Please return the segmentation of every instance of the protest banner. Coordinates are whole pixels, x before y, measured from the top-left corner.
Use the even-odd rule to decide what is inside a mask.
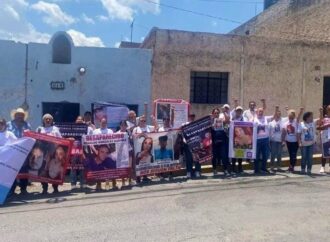
[[[20,178],[26,178],[32,181],[49,183],[56,184],[63,184],[66,170],[70,157],[71,141],[66,139],[28,131],[24,133],[25,137],[35,138],[36,142],[24,163],[22,168],[18,176]]]
[[[251,159],[255,159],[256,155],[257,132],[257,125],[252,122],[231,122],[230,126],[229,139],[229,158]]]
[[[127,106],[116,104],[110,103],[100,102],[98,103],[93,103],[92,105],[93,117],[94,124],[98,127],[100,126],[100,122],[102,118],[106,118],[107,119],[108,127],[114,130],[119,127],[120,121],[125,120],[127,119],[129,110]]]
[[[73,138],[72,144],[72,148],[70,152],[70,158],[69,163],[67,167],[67,169],[79,170],[83,170],[84,169],[83,162],[83,151],[81,142],[82,136],[87,134],[88,130],[88,126],[86,124],[80,123],[56,123],[56,125],[60,130],[62,137],[67,138]]]
[[[190,105],[189,102],[185,101],[181,99],[158,99],[154,101],[154,115],[156,118],[159,125],[162,126],[164,121],[164,120],[169,119],[171,125],[173,129],[178,129],[183,125],[181,124],[187,123],[188,119],[189,109]]]
[[[183,126],[182,129],[183,135],[191,152],[192,152],[193,158],[195,162],[203,163],[211,161],[213,157],[212,150],[212,140],[211,133],[212,121],[210,115],[200,119]]]
[[[56,123],[56,127],[58,127],[63,138],[74,138],[75,140],[79,139],[80,141],[82,136],[87,134],[88,128],[89,127],[85,124],[81,123]]]
[[[148,133],[138,136],[134,138],[135,166],[136,176],[150,175],[173,171],[180,170],[182,166],[182,156],[180,147],[181,147],[183,141],[182,136],[178,131],[167,131],[169,132],[152,133]]]
[[[85,161],[84,160],[85,172],[87,181],[107,181],[112,179],[125,178],[129,177],[131,173],[131,164],[129,156],[129,139],[128,134],[124,133],[118,133],[114,134],[89,135],[83,136],[82,141],[84,151]]]
[[[322,131],[321,135],[322,151],[323,158],[330,158],[330,128],[326,128],[328,129]]]
[[[5,145],[0,147],[0,204],[4,203],[9,192],[13,184],[15,179],[25,160],[32,148],[35,142],[35,140],[31,138],[21,138]]]

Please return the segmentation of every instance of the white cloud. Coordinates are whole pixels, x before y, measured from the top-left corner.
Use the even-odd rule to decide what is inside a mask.
[[[132,21],[134,17],[134,16],[137,12],[148,13],[158,14],[160,11],[159,5],[155,4],[153,4],[140,0],[101,0],[101,2],[103,6],[106,10],[110,19],[118,19],[128,21]],[[160,0],[154,0],[156,4],[157,3],[160,3]]]
[[[88,37],[83,33],[73,29],[69,29],[71,30],[66,31],[72,38],[75,45],[78,46],[90,46],[99,47],[103,47],[105,46],[102,40],[98,37]]]
[[[82,15],[82,20],[88,24],[95,24],[95,22],[92,18],[88,17],[84,12]]]
[[[218,22],[216,21],[212,21],[211,23],[213,27],[217,27],[218,26]]]
[[[20,19],[19,15],[15,9],[11,6],[9,5],[5,5],[4,7],[4,11],[11,15],[15,20],[19,21]]]
[[[37,11],[46,15],[46,16],[43,17],[43,21],[48,24],[55,27],[57,26],[64,25],[69,25],[74,23],[78,20],[74,18],[63,11],[62,10],[57,4],[53,3],[48,3],[43,1],[39,1],[39,2],[32,5],[31,4],[31,8]]]
[[[110,19],[106,16],[102,15],[99,15],[95,17],[99,20],[97,21],[104,22],[105,22],[109,20]]]
[[[5,7],[0,9],[0,39],[8,39],[16,41],[25,42],[23,43],[30,42],[49,42],[50,34],[38,32],[32,24],[26,21],[25,17],[25,13],[27,10],[29,5],[26,1],[22,0],[1,0]]]

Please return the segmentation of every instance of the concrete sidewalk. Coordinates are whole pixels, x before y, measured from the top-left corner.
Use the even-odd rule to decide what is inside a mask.
[[[284,170],[288,169],[284,167],[282,172],[278,172],[262,175],[254,175],[252,170],[245,170],[244,174],[238,175],[225,176],[221,173],[216,176],[207,171],[211,169],[207,167],[203,169],[202,177],[198,179],[187,179],[183,176],[176,176],[171,180],[167,179],[161,181],[159,177],[153,177],[152,182],[143,183],[133,186],[121,186],[121,183],[118,181],[119,190],[112,190],[110,181],[110,187],[106,187],[105,183],[102,184],[103,191],[95,191],[95,185],[89,185],[86,189],[80,190],[81,189],[71,190],[71,183],[65,183],[61,186],[59,186],[59,194],[51,194],[52,190],[52,186],[49,186],[49,190],[50,194],[46,195],[41,194],[42,189],[40,183],[32,183],[28,188],[29,195],[20,195],[19,192],[20,192],[18,187],[15,195],[9,198],[4,206],[14,206],[27,204],[54,203],[63,201],[76,200],[99,197],[110,196],[121,196],[131,194],[135,194],[182,189],[189,189],[204,186],[225,186],[235,184],[247,184],[271,181],[287,179],[293,179],[295,180],[308,177],[313,178],[330,178],[330,173],[323,174],[319,174],[320,165],[314,165],[312,175],[301,175],[299,166],[297,168],[297,172],[289,173]],[[249,164],[245,164],[245,168],[249,168]]]

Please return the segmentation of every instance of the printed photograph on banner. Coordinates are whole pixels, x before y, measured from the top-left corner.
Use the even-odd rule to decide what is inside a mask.
[[[105,134],[103,135],[89,135],[83,136],[83,152],[84,160],[83,162],[85,170],[87,181],[106,181],[110,179],[124,178],[129,177],[131,168],[129,160],[129,142],[127,134]]]
[[[107,119],[108,128],[114,129],[114,130],[118,128],[120,123],[120,121],[128,119],[127,118],[129,109],[125,106],[116,104],[106,103],[94,103],[93,106],[93,113],[94,123],[98,128],[100,125],[100,123],[103,117]]]
[[[19,177],[23,178],[27,178],[34,181],[46,182],[56,184],[62,184],[64,180],[65,173],[69,162],[71,145],[71,141],[62,138],[58,138],[42,134],[31,132],[26,132],[23,136],[30,137],[36,139],[36,141],[32,149],[24,163],[20,173]]]
[[[193,122],[182,127],[183,133],[189,148],[192,153],[195,162],[203,163],[211,161],[213,156],[212,151],[212,144],[211,125],[212,127],[211,117],[207,116],[207,117],[202,118]]]
[[[257,128],[255,124],[251,122],[233,122],[230,124],[229,143],[229,155],[232,159],[233,158],[254,159],[256,155],[256,144]]]
[[[182,159],[183,161],[182,154],[183,156],[182,149],[183,142],[182,135],[177,131],[168,131],[170,132],[152,133],[145,134],[135,138],[134,139],[135,163],[137,176],[145,175],[149,175],[173,171],[181,169]]]
[[[188,121],[189,105],[191,105],[187,102],[181,99],[158,99],[154,101],[155,116],[159,125],[162,126],[164,125],[164,122],[169,122],[171,128],[175,129],[179,129],[182,125]]]

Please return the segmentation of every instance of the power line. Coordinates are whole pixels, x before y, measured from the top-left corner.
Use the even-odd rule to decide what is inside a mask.
[[[164,7],[172,9],[179,11],[186,12],[197,15],[210,18],[219,20],[224,21],[240,24],[242,24],[243,23],[235,20],[220,17],[211,15],[204,13],[190,10],[181,8],[174,6],[161,3],[155,2],[151,0],[142,0],[151,4],[157,5],[161,7]]]

